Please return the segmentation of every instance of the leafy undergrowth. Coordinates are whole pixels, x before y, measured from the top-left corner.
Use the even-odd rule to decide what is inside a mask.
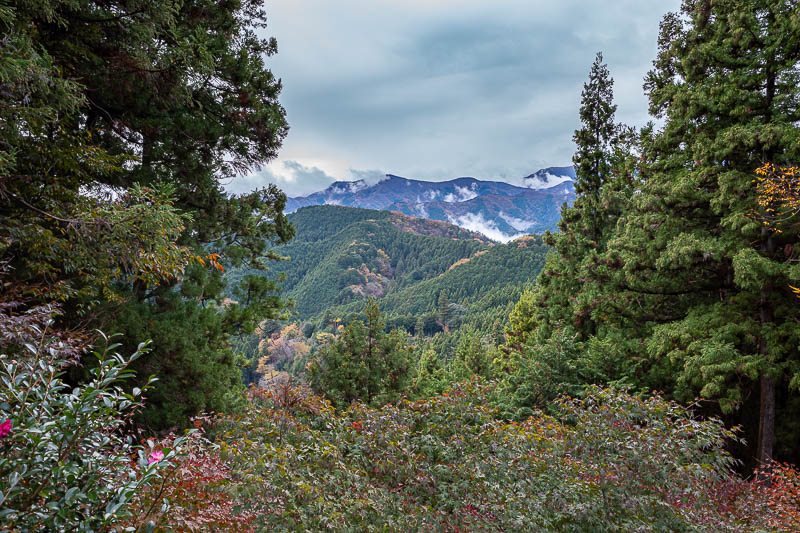
[[[798,486],[796,470],[779,464],[755,481],[745,481],[732,473],[733,459],[722,449],[726,441],[736,437],[717,420],[698,420],[685,408],[657,397],[642,399],[611,390],[593,389],[584,400],[560,400],[555,418],[539,414],[522,423],[499,422],[489,405],[493,386],[473,382],[461,384],[439,397],[374,409],[358,404],[340,413],[309,391],[287,385],[275,391],[251,391],[251,408],[245,415],[227,417],[218,422],[219,457],[225,464],[225,491],[233,501],[231,509],[247,510],[239,530],[286,531],[733,531],[790,531],[797,526]]]

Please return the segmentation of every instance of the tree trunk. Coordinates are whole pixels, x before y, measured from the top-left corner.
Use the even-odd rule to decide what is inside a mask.
[[[775,378],[763,370],[760,379],[760,407],[758,441],[756,457],[759,465],[765,465],[773,459],[776,402],[776,391]],[[772,306],[769,300],[769,294],[772,287],[768,285],[761,290],[759,310],[762,333],[759,349],[759,354],[769,357],[769,352],[764,333],[764,326],[774,321]],[[774,101],[776,85],[775,62],[774,52],[767,58],[766,74],[765,122],[772,122],[772,106]],[[776,248],[771,231],[764,226],[761,233],[761,252],[771,259]],[[771,9],[768,15],[768,23],[770,29],[774,26],[775,16]],[[764,155],[769,162],[773,159],[773,149],[765,149]]]
[[[757,458],[759,465],[764,465],[771,461],[773,457],[776,393],[774,377],[766,375],[762,375],[760,379],[760,408],[759,427],[757,451]]]
[[[769,367],[761,371],[760,384],[760,404],[759,427],[756,458],[761,466],[772,460],[773,454],[776,401],[775,377],[769,373]],[[759,353],[768,359],[770,350],[766,339],[766,326],[774,321],[772,305],[769,299],[772,286],[768,284],[760,290],[759,316],[761,327],[761,337],[759,345]],[[772,256],[775,247],[772,235],[768,228],[762,228],[762,239],[761,252],[768,257]]]

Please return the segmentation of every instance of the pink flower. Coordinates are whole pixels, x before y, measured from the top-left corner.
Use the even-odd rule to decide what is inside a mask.
[[[148,460],[148,464],[152,464],[158,462],[165,457],[162,451],[154,451],[149,454]]]
[[[6,419],[1,425],[0,423],[0,438],[2,438],[8,435],[11,431],[12,427],[12,423],[10,419]]]

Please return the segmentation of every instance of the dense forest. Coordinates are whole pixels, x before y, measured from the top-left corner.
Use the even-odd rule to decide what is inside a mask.
[[[268,67],[278,43],[265,36],[267,13],[259,0],[208,1],[136,0],[35,0],[0,4],[0,529],[11,531],[798,531],[800,521],[800,430],[796,420],[800,383],[800,247],[800,8],[794,0],[683,0],[679,13],[666,13],[657,36],[658,52],[643,85],[654,122],[638,130],[616,121],[612,74],[598,53],[583,88],[574,138],[575,202],[562,208],[558,231],[499,244],[451,225],[387,212],[317,205],[285,216],[286,195],[274,186],[239,195],[226,193],[224,184],[275,159],[289,129],[279,98],[282,86]]]

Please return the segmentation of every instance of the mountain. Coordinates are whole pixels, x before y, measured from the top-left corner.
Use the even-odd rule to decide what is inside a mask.
[[[533,189],[545,189],[556,186],[567,181],[574,181],[576,176],[574,167],[570,166],[564,167],[551,167],[539,170],[533,174],[526,176],[523,180],[525,187]]]
[[[481,195],[496,194],[509,196],[523,192],[527,189],[502,182],[483,181],[468,177],[464,177],[448,181],[436,182],[409,179],[389,174],[383,180],[369,184],[364,180],[335,182],[324,190],[304,197],[291,198],[287,201],[286,212],[292,212],[303,206],[328,204],[371,209],[384,209],[397,202],[423,203],[438,200],[449,202],[462,202]]]
[[[483,195],[461,202],[396,203],[387,208],[391,210],[436,220],[446,220],[468,229],[482,233],[493,240],[507,241],[514,237],[526,234],[543,233],[547,230],[554,230],[560,218],[560,210],[563,202],[571,202],[574,198],[574,189],[570,181],[556,186],[540,190],[525,189],[521,192],[512,196],[496,194]]]
[[[376,297],[390,317],[413,325],[417,315],[434,310],[439,291],[446,290],[453,302],[466,306],[511,284],[519,286],[534,279],[543,264],[547,249],[535,236],[504,245],[493,243],[482,235],[445,222],[417,218],[395,212],[325,205],[304,207],[288,216],[297,231],[295,238],[287,244],[273,249],[276,253],[290,259],[273,264],[274,273],[283,275],[283,295],[293,298],[298,319],[305,320],[331,313],[344,317],[361,310],[366,297]],[[239,271],[228,273],[231,282],[247,272]]]
[[[408,215],[449,222],[470,230],[477,231],[494,240],[504,242],[523,234],[555,230],[563,203],[571,203],[574,198],[573,180],[575,175],[573,167],[553,167],[540,170],[524,178],[525,188],[498,181],[484,181],[468,177],[441,182],[414,180],[388,174],[382,181],[370,183],[363,180],[348,182],[335,182],[324,190],[304,197],[288,198],[286,212],[293,212],[302,207],[324,204],[397,211]]]

